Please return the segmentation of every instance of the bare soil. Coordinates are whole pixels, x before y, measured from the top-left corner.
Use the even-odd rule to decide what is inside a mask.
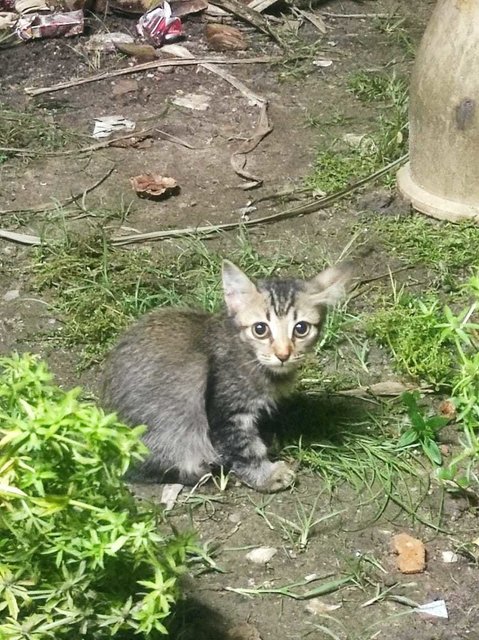
[[[153,143],[146,148],[107,148],[81,158],[74,154],[30,159],[14,158],[0,166],[0,210],[23,210],[16,216],[3,214],[1,227],[55,238],[62,230],[45,215],[24,213],[28,209],[53,200],[62,202],[92,185],[113,168],[107,180],[85,197],[89,206],[129,212],[126,216],[108,221],[108,234],[139,232],[238,221],[251,198],[297,186],[311,170],[317,150],[344,133],[363,133],[373,128],[377,112],[347,92],[347,78],[354,70],[379,70],[390,64],[406,75],[412,65],[400,45],[381,33],[370,19],[324,17],[329,31],[322,39],[321,56],[333,60],[331,67],[319,67],[304,77],[279,79],[285,69],[268,65],[232,65],[228,70],[268,101],[273,130],[247,158],[247,169],[265,181],[255,193],[242,190],[243,181],[230,166],[231,153],[255,130],[259,112],[237,90],[206,70],[187,67],[133,74],[136,90],[118,96],[116,90],[122,79],[108,79],[29,99],[24,87],[39,87],[130,64],[116,56],[103,56],[100,69],[93,69],[82,48],[87,36],[29,43],[3,51],[0,67],[0,94],[5,105],[18,109],[30,107],[51,115],[56,122],[85,136],[82,145],[90,145],[94,117],[120,114],[137,122],[137,130],[153,126],[188,143],[189,148],[153,133]],[[336,638],[355,640],[383,638],[398,640],[479,640],[478,567],[464,554],[448,565],[441,554],[477,536],[477,519],[466,500],[446,495],[432,482],[418,511],[428,521],[441,524],[438,530],[421,524],[391,502],[378,520],[373,519],[381,498],[343,485],[331,491],[320,479],[302,468],[295,490],[268,498],[231,483],[222,494],[210,485],[198,490],[204,499],[193,499],[175,509],[170,519],[181,529],[195,528],[202,542],[217,546],[215,560],[221,571],[211,571],[185,579],[186,601],[177,614],[178,638],[190,640]],[[16,349],[42,353],[64,386],[84,384],[94,392],[96,372],[76,373],[79,354],[60,350],[44,337],[61,319],[29,287],[31,249],[0,240],[0,352],[5,355]],[[265,254],[279,254],[284,251],[302,261],[320,255],[334,260],[364,222],[354,203],[252,230],[253,243]],[[281,587],[317,573],[327,580],[346,575],[362,556],[374,557],[386,571],[367,563],[368,580],[321,597],[327,607],[317,615],[306,612],[308,602],[276,594],[247,597],[227,588]],[[296,522],[300,503],[308,512],[317,498],[316,514],[341,513],[315,526],[305,548],[288,539],[275,518],[273,530],[259,513],[260,507]],[[391,536],[404,530],[423,540],[427,549],[427,571],[412,576],[398,574],[391,548]],[[149,171],[175,177],[180,186],[180,194],[158,202],[139,200],[130,188],[129,177]],[[352,14],[388,13],[398,8],[394,0],[332,1],[320,5],[321,12]],[[394,593],[421,604],[440,599],[446,600],[449,620],[419,614],[401,602],[378,598],[377,603],[361,606],[397,582]],[[419,40],[434,2],[404,0],[399,9],[415,42]],[[203,34],[204,18],[197,16],[186,22],[187,46],[196,55],[208,53]],[[349,399],[324,399],[324,420],[370,409]],[[371,276],[395,263],[395,258],[373,243],[362,269]],[[246,31],[251,49],[235,56],[278,55],[279,49],[253,30]],[[170,104],[176,95],[203,93],[211,99],[207,111],[193,111]],[[266,565],[255,565],[244,558],[251,548],[266,545],[278,550]],[[389,365],[378,350],[368,381],[375,381],[390,375]],[[134,33],[134,20],[112,16],[105,19],[108,29]],[[308,127],[308,118],[329,122],[338,110],[350,117],[330,126]],[[87,233],[94,221],[86,218],[65,223],[78,234]],[[161,486],[135,487],[141,497],[159,499]],[[311,25],[303,26],[304,37],[311,42],[319,36]],[[370,197],[367,208],[374,209],[373,186],[362,197]],[[91,19],[89,34],[101,29],[101,22]],[[422,492],[421,482],[412,481],[411,492]],[[229,239],[213,241],[227,252]],[[314,582],[293,590],[299,593],[318,585]],[[287,425],[287,410],[278,420]],[[428,486],[428,471],[424,469],[424,484]],[[308,399],[297,399],[307,408]]]

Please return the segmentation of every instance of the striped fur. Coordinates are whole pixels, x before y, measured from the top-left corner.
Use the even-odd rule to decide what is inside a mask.
[[[316,342],[328,307],[342,297],[351,272],[347,264],[332,268],[307,281],[295,279],[273,279],[261,281],[256,285],[232,263],[225,261],[223,267],[223,284],[226,307],[225,312],[215,315],[190,310],[160,309],[145,315],[124,334],[107,359],[103,376],[102,395],[104,406],[115,411],[129,425],[145,424],[148,428],[144,440],[151,453],[137,472],[139,479],[159,481],[173,478],[185,483],[193,483],[214,467],[223,466],[231,470],[246,484],[260,491],[270,492],[284,489],[294,481],[294,474],[283,462],[271,462],[257,428],[261,414],[273,412],[279,399],[289,392],[297,368]]]

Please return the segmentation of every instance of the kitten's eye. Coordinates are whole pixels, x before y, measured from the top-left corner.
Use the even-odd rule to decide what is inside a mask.
[[[302,321],[296,324],[293,331],[295,337],[303,337],[307,336],[310,331],[311,327],[309,323]]]
[[[266,323],[260,322],[259,323],[255,323],[252,327],[252,329],[253,335],[259,338],[265,338],[269,336],[270,335],[270,331],[269,327]]]

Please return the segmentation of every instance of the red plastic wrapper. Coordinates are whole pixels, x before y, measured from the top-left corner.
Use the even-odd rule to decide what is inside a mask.
[[[154,45],[160,46],[166,42],[170,42],[182,36],[183,32],[180,18],[172,16],[171,8],[167,0],[164,0],[163,5],[150,10],[141,17],[137,24],[137,30],[140,36],[144,38]]]
[[[84,16],[82,10],[61,13],[42,14],[38,13],[28,14],[20,17],[16,26],[16,33],[21,39],[26,41],[37,38],[50,38],[62,36],[67,37],[77,35],[82,33],[84,29]]]

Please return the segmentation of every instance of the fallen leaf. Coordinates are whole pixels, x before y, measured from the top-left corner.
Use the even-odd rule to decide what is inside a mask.
[[[452,420],[455,419],[457,414],[455,404],[450,400],[443,400],[439,406],[439,410],[440,414]]]
[[[94,125],[93,137],[99,139],[107,137],[116,131],[124,129],[128,131],[133,131],[136,125],[134,122],[122,116],[103,116],[105,117],[95,118]]]
[[[323,19],[320,15],[307,11],[299,9],[295,10],[299,13],[314,26],[320,33],[324,34],[328,31],[325,23]]]
[[[251,0],[248,4],[248,8],[252,9],[261,13],[262,12],[277,2],[279,0]]]
[[[165,195],[169,195],[178,190],[178,185],[175,179],[169,177],[165,177],[158,174],[147,173],[130,178],[130,182],[137,195],[144,197],[157,198]]]
[[[397,561],[397,566],[400,572],[404,574],[409,574],[420,573],[424,571],[426,567],[426,552],[425,547],[421,540],[413,537],[406,533],[402,533],[394,536],[392,540],[393,550],[398,554]]]
[[[152,45],[144,44],[116,44],[117,50],[124,54],[135,58],[140,61],[151,61],[157,59],[157,54],[156,50]]]
[[[113,96],[118,97],[130,93],[138,91],[139,85],[137,80],[129,79],[120,79],[113,85],[112,94]]]
[[[48,4],[43,0],[16,0],[15,5],[15,9],[17,13],[24,14],[40,11],[48,10],[49,8]]]
[[[231,164],[235,172],[241,177],[249,181],[248,183],[241,185],[243,189],[259,187],[262,183],[262,179],[256,177],[250,173],[245,168],[247,154],[254,150],[263,139],[266,136],[271,132],[273,128],[269,121],[267,109],[267,103],[264,103],[261,108],[258,122],[255,131],[252,136],[244,141],[236,151],[234,151],[230,159]]]
[[[176,17],[182,17],[191,14],[197,13],[204,10],[208,7],[208,0],[172,0],[170,4],[172,11],[172,15]]]
[[[209,48],[220,51],[227,50],[245,50],[247,47],[243,34],[236,28],[220,24],[208,24],[205,29],[205,35]]]
[[[190,58],[194,58],[194,56],[185,46],[174,43],[166,44],[161,48],[161,53],[165,53],[174,57]]]

